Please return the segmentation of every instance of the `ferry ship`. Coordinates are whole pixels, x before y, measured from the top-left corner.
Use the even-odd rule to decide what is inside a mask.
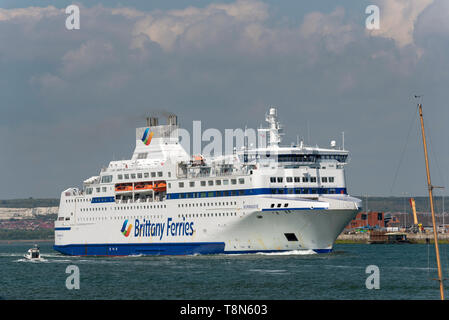
[[[96,176],[84,180],[82,188],[69,188],[61,193],[58,216],[55,222],[55,250],[67,255],[121,256],[126,255],[176,255],[275,252],[298,250],[321,253],[331,253],[336,238],[361,209],[361,201],[347,194],[344,167],[347,163],[349,152],[332,141],[329,148],[312,147],[301,142],[296,145],[286,146],[281,145],[282,128],[277,118],[277,109],[272,107],[265,116],[269,127],[257,129],[259,134],[264,134],[268,141],[264,146],[235,148],[231,154],[206,158],[200,155],[190,156],[181,145],[178,133],[179,129],[177,117],[173,115],[169,116],[165,125],[159,125],[158,117],[147,118],[147,126],[136,129],[136,146],[131,160],[113,161]]]

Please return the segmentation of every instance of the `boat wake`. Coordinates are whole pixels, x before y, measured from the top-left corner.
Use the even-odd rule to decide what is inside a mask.
[[[290,250],[292,251],[276,252],[267,253],[261,252],[255,254],[262,255],[274,256],[281,255],[285,256],[300,255],[314,255],[318,254],[314,251],[312,250]]]
[[[15,262],[26,262],[35,263],[44,262],[48,262],[48,260],[43,258],[35,259],[30,259],[32,260],[24,258],[23,258],[21,259],[15,260]]]

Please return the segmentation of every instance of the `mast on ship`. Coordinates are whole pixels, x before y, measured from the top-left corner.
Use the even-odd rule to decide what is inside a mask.
[[[431,183],[429,168],[429,164],[427,150],[425,133],[424,128],[422,108],[422,104],[418,104],[420,120],[421,124],[422,135],[424,150],[426,168],[428,189],[432,218],[434,239],[436,256],[437,261],[438,273],[438,278],[440,290],[440,294],[441,300],[444,300],[444,296],[443,279],[440,258],[439,254],[438,239],[437,231],[436,226],[434,209],[433,200],[433,194],[432,194],[434,186]]]
[[[278,148],[282,140],[281,136],[283,135],[282,131],[282,127],[279,122],[277,116],[277,109],[274,107],[270,107],[268,114],[266,114],[265,121],[269,124],[268,128],[262,128],[258,129],[259,132],[263,132],[268,133],[269,140],[268,141],[268,147],[274,148]]]

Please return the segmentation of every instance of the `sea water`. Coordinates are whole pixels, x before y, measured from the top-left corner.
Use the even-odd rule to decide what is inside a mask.
[[[165,256],[85,257],[64,256],[53,250],[50,242],[39,244],[43,261],[33,262],[26,260],[23,256],[29,248],[33,246],[32,242],[0,243],[0,299],[173,299],[268,300],[317,300],[326,299],[349,300],[380,299],[384,300],[401,299],[439,299],[437,276],[434,248],[432,244],[403,244],[389,245],[345,244],[335,245],[333,253],[316,255],[313,251],[298,251],[264,254]],[[79,289],[68,289],[67,280],[72,274],[67,272],[69,266],[75,266],[79,271]],[[367,280],[371,275],[367,266],[378,266],[378,289],[368,289]],[[440,245],[444,277],[449,278],[448,267],[449,245]]]

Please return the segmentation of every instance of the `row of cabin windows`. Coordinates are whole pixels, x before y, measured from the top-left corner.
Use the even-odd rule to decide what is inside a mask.
[[[281,162],[315,162],[318,160],[335,160],[339,162],[345,162],[347,158],[347,155],[311,155],[289,154],[281,154],[279,155],[278,156],[278,161]],[[267,154],[267,157],[269,157],[269,154]]]
[[[91,198],[79,198],[77,199],[66,199],[65,201],[66,203],[75,202],[91,202]]]
[[[218,217],[225,216],[235,216],[237,215],[236,212],[228,212],[226,213],[208,213],[190,214],[186,214],[178,215],[178,218],[187,218],[204,217],[214,217],[220,216]]]
[[[214,206],[234,205],[232,204],[236,205],[236,204],[235,200],[234,202],[215,202],[215,205],[212,201],[212,203],[196,203],[182,204],[178,204],[178,207],[198,207],[198,206],[200,207],[205,206],[203,207],[210,206]]]
[[[161,171],[157,171],[159,172],[150,172],[138,173],[122,174],[118,174],[117,176],[118,180],[120,180],[125,179],[123,180],[134,179],[149,178],[151,175],[151,178],[159,177],[163,177],[163,172]],[[171,177],[171,172],[168,172],[168,177]]]
[[[241,196],[245,194],[245,190],[233,190],[231,191],[225,191],[197,192],[192,192],[180,193],[179,196],[180,199],[193,198],[197,198],[216,197],[220,197],[237,196]],[[167,199],[172,199],[175,198],[171,195],[167,195]],[[252,188],[250,191],[251,192]]]
[[[301,177],[286,177],[286,182],[289,183],[293,182],[297,183],[301,182]],[[302,182],[306,183],[310,181],[312,183],[316,183],[317,181],[317,177],[307,177],[302,177]],[[270,177],[270,182],[273,183],[282,183],[283,181],[283,177]],[[327,182],[331,183],[335,182],[334,177],[321,177],[321,179],[323,183],[327,183]]]
[[[151,172],[123,174],[118,174],[117,177],[118,180],[140,179],[144,178],[148,178],[151,176],[152,178],[159,177],[163,177],[163,172],[161,171],[157,171],[159,172]],[[113,176],[111,175],[106,175],[101,177],[101,183],[111,183],[113,180]],[[171,177],[171,172],[168,172],[168,177]]]
[[[106,220],[108,219],[113,220],[132,219],[141,218],[139,219],[147,218],[160,219],[164,217],[161,215],[151,215],[149,216],[118,216],[98,217],[82,217],[77,219],[80,221],[91,221]]]
[[[150,218],[160,219],[164,216],[161,215],[157,216],[120,216],[110,217],[112,216],[106,217],[85,217],[79,218],[79,221],[95,221],[112,219],[116,220],[129,219],[134,219],[139,218],[137,219]],[[178,218],[184,218],[212,217],[237,216],[237,212],[228,212],[226,213],[206,213],[192,214],[178,215]]]
[[[229,185],[229,181],[228,179],[224,179],[222,180],[218,179],[216,180],[207,180],[200,181],[200,186],[204,187],[209,186],[214,186],[214,184],[217,186],[225,185]],[[231,185],[236,185],[237,183],[237,179],[230,179]],[[195,181],[190,181],[189,183],[189,187],[195,187],[196,183]],[[245,183],[245,179],[243,178],[239,178],[238,181],[239,184],[243,184]],[[179,188],[183,188],[185,187],[185,183],[183,182],[179,182],[178,184]]]
[[[272,194],[336,194],[338,190],[331,188],[330,189],[324,188],[292,188],[288,189],[278,188],[272,188],[271,191]]]
[[[166,205],[141,205],[139,206],[126,206],[112,207],[112,210],[120,210],[139,209],[157,209],[166,208]],[[107,207],[95,207],[91,208],[83,208],[80,210],[84,212],[87,211],[106,211],[107,209]]]

